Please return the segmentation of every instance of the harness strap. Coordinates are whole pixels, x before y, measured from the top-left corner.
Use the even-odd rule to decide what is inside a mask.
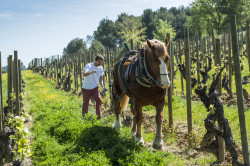
[[[139,59],[139,63],[140,73],[142,73],[142,69],[143,65],[142,62],[141,51],[139,51],[138,54]]]
[[[122,97],[129,92],[129,88],[128,87],[126,84],[126,83],[122,74],[122,70],[123,66],[126,61],[130,56],[130,55],[134,55],[138,53],[137,52],[132,50],[132,51],[127,52],[122,60],[119,65],[118,70],[118,75],[120,79],[125,92],[120,96],[116,98],[120,98]]]
[[[143,80],[141,79],[140,74],[140,70],[137,64],[136,68],[136,72],[135,70],[136,74],[136,78],[137,82],[143,86],[147,87],[151,87],[151,84],[149,84]],[[145,82],[145,83],[144,84],[144,82]]]
[[[137,69],[137,82],[146,87],[156,86],[160,86],[157,80],[154,79],[149,72],[147,68],[146,61],[146,53],[144,49],[140,49],[138,56],[139,56],[139,66],[137,65],[139,69],[138,71]]]
[[[124,57],[121,62],[118,69],[118,74],[122,84],[125,91],[124,93],[126,94],[128,92],[128,88],[126,84],[122,75],[122,69],[123,65],[125,62],[127,58],[125,57]]]
[[[153,78],[150,74],[147,68],[146,62],[146,58],[145,53],[146,55],[145,51],[144,49],[144,51],[143,58],[144,56],[143,60],[144,58],[143,63],[144,63],[144,67],[146,74],[145,75],[148,81],[153,84],[157,86],[159,85],[158,81]]]

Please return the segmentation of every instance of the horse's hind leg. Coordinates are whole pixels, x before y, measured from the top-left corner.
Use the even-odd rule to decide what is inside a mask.
[[[163,101],[159,103],[156,106],[156,131],[155,138],[153,144],[153,148],[158,149],[162,149],[163,142],[162,139],[162,132],[163,116],[163,110],[165,102],[166,101]]]
[[[114,113],[115,111],[116,120],[113,126],[113,127],[118,129],[119,130],[120,130],[122,126],[121,124],[121,120],[120,115],[123,110],[126,109],[127,105],[128,105],[129,97],[125,95],[122,98],[114,101],[114,111],[115,109]]]

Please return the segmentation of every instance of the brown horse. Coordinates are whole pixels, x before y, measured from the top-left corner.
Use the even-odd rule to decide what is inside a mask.
[[[141,125],[143,121],[142,106],[152,105],[156,107],[156,131],[155,138],[152,146],[156,149],[161,149],[163,144],[162,137],[163,110],[166,100],[165,96],[166,94],[166,90],[170,85],[168,74],[169,62],[170,58],[167,52],[167,48],[169,43],[166,37],[165,42],[161,42],[157,40],[148,40],[143,44],[143,49],[139,50],[135,60],[133,61],[126,60],[122,65],[120,60],[114,67],[113,93],[112,108],[115,113],[116,119],[114,127],[118,129],[121,129],[120,113],[127,107],[129,99],[130,97],[132,100],[134,105],[132,110],[133,116],[133,121],[131,133],[132,137],[136,137],[136,141],[144,143],[141,132]],[[119,65],[121,70],[122,72],[119,73]]]

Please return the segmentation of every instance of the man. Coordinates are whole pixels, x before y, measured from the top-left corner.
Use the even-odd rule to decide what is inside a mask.
[[[101,100],[100,93],[98,88],[98,84],[99,82],[102,88],[102,89],[106,91],[106,90],[104,87],[103,81],[103,77],[104,73],[103,68],[101,65],[104,59],[102,55],[98,54],[95,57],[94,62],[90,63],[86,65],[83,71],[84,81],[83,79],[82,90],[83,100],[82,113],[83,117],[84,115],[84,114],[88,113],[88,109],[89,103],[90,98],[93,97],[96,103],[96,113],[98,117],[98,119],[101,119]]]

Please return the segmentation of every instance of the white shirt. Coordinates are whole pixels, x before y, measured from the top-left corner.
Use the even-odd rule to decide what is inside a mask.
[[[97,73],[93,73],[85,77],[84,78],[82,86],[82,88],[87,89],[93,89],[97,87],[98,85],[100,76],[103,76],[104,74],[103,67],[101,66],[96,67],[95,68],[94,63],[88,63],[85,67],[83,71],[90,72],[95,70],[96,72]]]

